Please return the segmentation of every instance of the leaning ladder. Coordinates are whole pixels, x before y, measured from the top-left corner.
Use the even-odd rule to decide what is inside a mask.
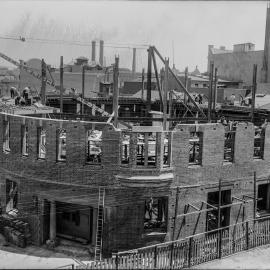
[[[97,225],[96,232],[96,236],[95,255],[95,261],[100,261],[102,256],[102,237],[103,231],[104,213],[104,207],[105,193],[105,189],[104,187],[100,187],[99,189],[98,208]]]

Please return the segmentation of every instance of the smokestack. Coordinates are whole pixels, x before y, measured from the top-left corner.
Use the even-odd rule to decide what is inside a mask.
[[[96,41],[92,41],[92,59],[90,60],[95,61],[96,55]]]
[[[103,67],[104,52],[104,41],[102,40],[100,40],[100,49],[99,54],[100,52],[99,57],[99,64]]]
[[[136,70],[136,48],[133,48],[133,56],[132,69],[132,73],[135,74]]]

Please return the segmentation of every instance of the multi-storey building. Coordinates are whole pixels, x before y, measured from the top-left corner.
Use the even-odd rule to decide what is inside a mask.
[[[222,227],[254,217],[254,193],[261,199],[257,204],[258,210],[261,215],[268,213],[270,206],[270,186],[269,182],[270,172],[270,131],[269,126],[259,132],[251,123],[240,123],[230,130],[221,124],[180,124],[170,131],[165,131],[158,127],[135,127],[131,130],[120,130],[110,124],[73,120],[64,120],[6,114],[1,112],[0,139],[0,198],[3,212],[16,212],[17,216],[30,224],[32,242],[37,245],[45,243],[55,243],[56,238],[65,238],[87,244],[94,249],[97,245],[103,250],[103,254],[109,254],[113,252],[184,237],[190,235],[215,229],[218,225],[216,208],[219,203],[222,207],[220,219]],[[211,207],[212,211],[197,211]],[[255,184],[257,192],[253,193]]]

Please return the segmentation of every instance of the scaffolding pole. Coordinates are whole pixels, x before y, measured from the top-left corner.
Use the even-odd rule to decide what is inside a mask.
[[[257,81],[257,66],[255,63],[253,66],[253,77],[252,94],[252,98],[251,115],[251,122],[254,123],[254,118],[255,102],[256,95]]]
[[[63,113],[63,71],[64,73],[63,68],[63,56],[61,56],[60,59],[60,113]]]

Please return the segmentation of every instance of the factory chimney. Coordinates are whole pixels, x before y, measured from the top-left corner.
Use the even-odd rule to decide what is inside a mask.
[[[132,73],[135,74],[136,70],[136,48],[133,48],[133,56],[132,69]]]
[[[96,59],[95,60],[96,56],[96,41],[92,41],[92,56],[91,61],[93,61],[93,63]]]
[[[103,66],[104,52],[104,41],[102,40],[100,40],[100,44],[99,59],[99,63],[101,66],[102,68]]]

